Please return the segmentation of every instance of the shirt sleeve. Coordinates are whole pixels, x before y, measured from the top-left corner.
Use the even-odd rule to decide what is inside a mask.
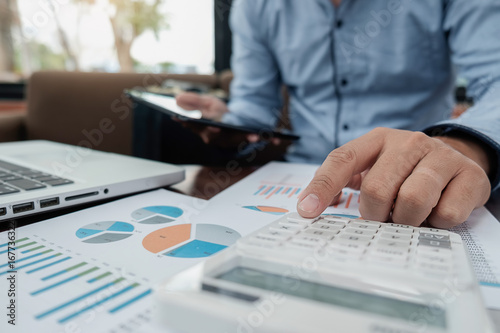
[[[236,0],[233,4],[230,20],[230,24],[233,36],[232,70],[234,74],[234,78],[231,84],[231,96],[229,106],[230,111],[224,115],[223,121],[230,124],[246,126],[258,129],[274,129],[282,107],[281,90],[281,77],[275,58],[267,45],[268,41],[261,32],[263,23],[259,18],[264,8],[266,1],[244,0]]]
[[[471,1],[467,0],[447,0],[445,4],[445,17],[443,23],[444,30],[447,35],[452,61],[456,68],[460,77],[465,78],[468,82],[467,92],[474,99],[474,106],[469,109],[457,119],[442,121],[424,130],[428,135],[441,135],[452,132],[456,135],[461,133],[478,139],[491,149],[495,154],[492,158],[494,162],[492,174],[490,178],[494,190],[500,189],[500,44],[500,2],[495,0]]]

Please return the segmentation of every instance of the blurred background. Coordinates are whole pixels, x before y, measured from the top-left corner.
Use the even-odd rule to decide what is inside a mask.
[[[135,72],[211,74],[215,69],[215,24],[227,26],[227,15],[232,1],[206,0],[0,0],[0,82],[19,82],[29,77],[32,72],[43,70],[92,71],[107,72]]]

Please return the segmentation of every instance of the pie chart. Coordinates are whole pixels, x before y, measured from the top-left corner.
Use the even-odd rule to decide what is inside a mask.
[[[76,236],[82,240],[82,242],[96,244],[109,243],[121,240],[129,237],[133,234],[134,228],[131,224],[123,222],[117,221],[106,221],[104,222],[98,222],[89,224],[84,226],[76,231]]]
[[[283,215],[289,212],[287,209],[277,207],[265,206],[243,206],[243,208],[244,208],[261,212],[276,215]]]
[[[145,224],[160,224],[173,222],[177,218],[183,214],[183,210],[177,207],[171,206],[148,206],[135,210],[131,215],[138,223]]]
[[[235,243],[241,236],[238,232],[230,228],[218,225],[208,224],[181,224],[160,229],[148,234],[143,240],[142,244],[145,249],[156,254],[160,253],[169,257],[184,258],[198,258],[207,257]]]

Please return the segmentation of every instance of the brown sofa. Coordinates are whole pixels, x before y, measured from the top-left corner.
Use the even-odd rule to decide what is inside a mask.
[[[27,92],[27,110],[26,114],[12,113],[0,114],[0,142],[41,139],[77,145],[84,145],[100,150],[125,154],[132,154],[132,110],[130,102],[122,93],[125,88],[143,87],[160,84],[166,79],[172,79],[205,84],[213,88],[221,87],[219,77],[215,75],[138,74],[112,73],[50,72],[35,72],[28,81]],[[223,82],[224,87],[228,86],[228,82]]]

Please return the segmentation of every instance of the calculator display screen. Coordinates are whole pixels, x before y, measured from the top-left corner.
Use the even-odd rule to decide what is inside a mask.
[[[237,267],[216,277],[220,279],[244,285],[281,293],[346,308],[362,311],[378,315],[406,320],[414,323],[417,327],[424,324],[446,329],[446,314],[444,310],[440,308],[400,300],[352,290],[326,285],[318,283],[270,273],[253,269],[240,267]]]

